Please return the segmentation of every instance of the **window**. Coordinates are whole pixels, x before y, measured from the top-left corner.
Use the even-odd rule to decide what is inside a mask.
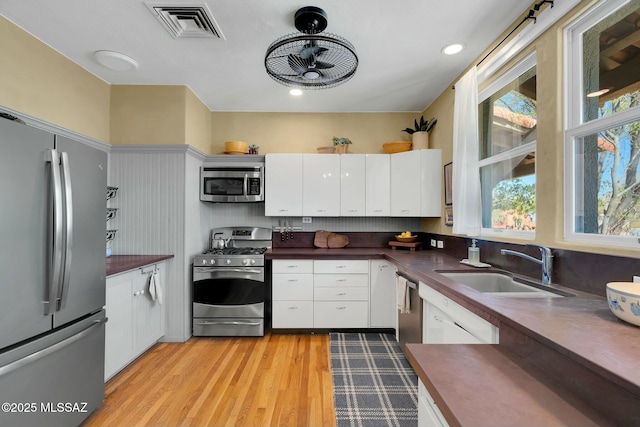
[[[565,30],[567,119],[565,145],[565,187],[566,197],[565,236],[567,240],[603,244],[637,247],[640,242],[640,71],[640,0],[606,0],[598,3]]]
[[[537,123],[536,58],[534,53],[514,67],[490,85],[479,94],[478,117],[480,137],[480,174],[482,201],[482,216],[483,234],[495,232],[508,232],[533,237],[536,213],[535,186],[536,182],[535,169]]]

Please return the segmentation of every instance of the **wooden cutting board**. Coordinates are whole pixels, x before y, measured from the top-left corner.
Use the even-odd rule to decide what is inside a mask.
[[[331,232],[327,231],[316,231],[314,238],[314,246],[320,248],[328,248],[328,238],[330,234],[333,234]]]
[[[341,248],[346,246],[349,244],[349,240],[347,236],[333,233],[330,233],[328,237],[328,241],[327,243],[329,248]]]

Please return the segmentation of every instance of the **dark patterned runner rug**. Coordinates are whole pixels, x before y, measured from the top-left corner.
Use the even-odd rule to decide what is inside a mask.
[[[330,333],[331,364],[334,387],[334,397],[338,427],[375,427],[379,426],[416,427],[418,419],[417,400],[417,376],[392,334],[376,333]]]

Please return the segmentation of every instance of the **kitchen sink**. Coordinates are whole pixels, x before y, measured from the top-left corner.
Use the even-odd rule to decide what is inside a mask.
[[[573,296],[573,294],[555,289],[551,288],[541,288],[516,281],[510,275],[493,272],[438,272],[440,274],[475,290],[483,293],[501,297],[522,298],[553,298],[558,297]]]

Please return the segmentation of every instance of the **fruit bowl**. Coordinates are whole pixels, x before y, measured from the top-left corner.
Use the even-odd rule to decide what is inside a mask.
[[[609,307],[612,313],[620,319],[624,321],[640,327],[640,283],[622,282],[611,282],[606,284],[606,291]]]
[[[418,237],[417,235],[413,235],[408,237],[404,237],[400,235],[397,235],[395,236],[398,241],[405,243],[412,243],[416,241]]]

